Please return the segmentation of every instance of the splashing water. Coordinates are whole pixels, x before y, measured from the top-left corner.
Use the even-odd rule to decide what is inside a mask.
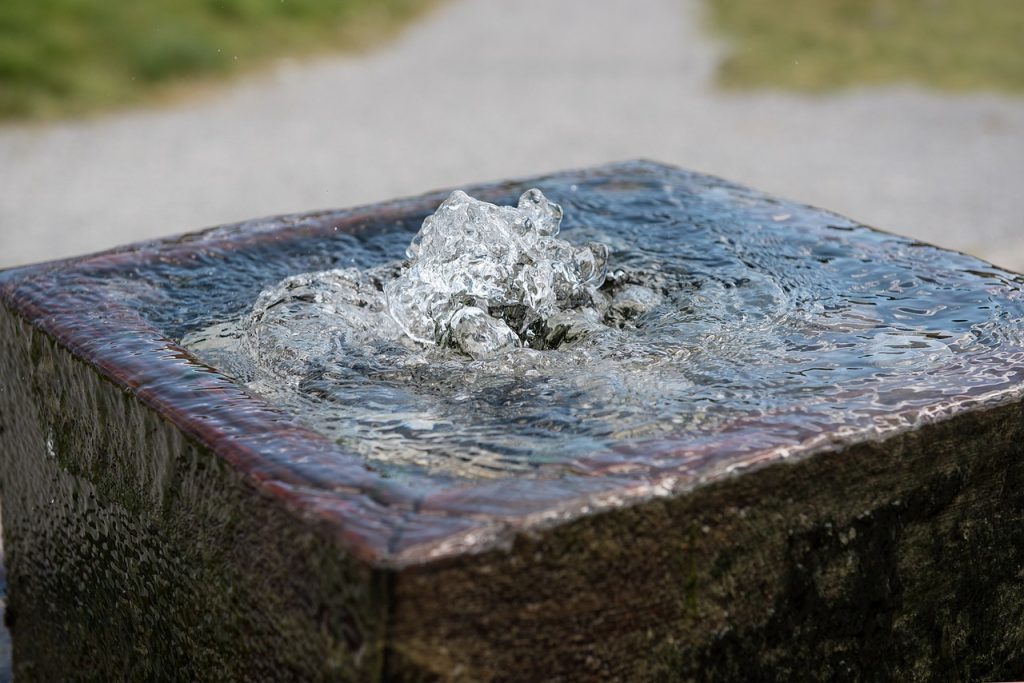
[[[551,349],[586,332],[609,308],[609,297],[598,290],[606,281],[608,249],[595,241],[579,248],[557,237],[563,209],[535,189],[523,193],[517,207],[496,206],[455,191],[424,223],[406,251],[409,261],[366,270],[351,268],[292,276],[261,293],[245,325],[245,345],[258,364],[284,379],[299,372],[310,355],[326,355],[354,344],[371,345],[376,341],[400,342],[401,334],[420,345],[443,347],[481,360],[520,348]],[[653,293],[637,294],[642,288],[632,285],[623,293],[627,306],[652,300]],[[301,337],[301,348],[293,343]]]
[[[411,264],[383,288],[389,313],[411,339],[424,343],[454,347],[478,359],[524,345],[548,349],[553,327],[566,318],[560,314],[592,306],[605,279],[608,250],[597,242],[578,248],[557,237],[562,215],[561,207],[549,201],[539,190],[532,189],[521,195],[517,207],[503,207],[476,200],[457,190],[423,224],[406,252]]]
[[[516,206],[497,206],[455,191],[426,219],[406,250],[407,262],[391,262],[367,269],[350,268],[294,275],[263,291],[240,326],[224,323],[185,337],[182,344],[237,376],[249,377],[248,386],[267,396],[289,386],[306,400],[316,396],[334,407],[362,405],[360,398],[376,394],[364,375],[368,370],[385,382],[406,382],[448,393],[451,400],[463,401],[456,389],[461,380],[471,387],[480,375],[492,375],[482,384],[514,386],[527,377],[572,372],[597,359],[601,348],[615,348],[613,337],[660,303],[668,280],[651,272],[608,272],[608,247],[596,240],[577,246],[558,237],[563,210],[535,188],[523,193]],[[379,415],[328,414],[318,426],[374,458],[428,465],[437,446],[430,437],[394,443],[389,434],[393,420],[408,412],[416,416],[404,421],[413,435],[447,433],[450,439],[460,430],[442,410],[425,412],[393,395],[373,408],[390,413],[381,425]],[[458,448],[468,454],[468,462],[454,468],[464,475],[482,476],[525,466],[503,455],[519,437],[509,432],[498,443],[478,444],[468,433],[457,440]],[[595,377],[579,371],[572,384],[600,392],[615,391],[605,384],[624,384],[614,374],[627,368],[605,365]],[[641,360],[634,351],[628,365]],[[687,288],[676,282],[677,292]]]

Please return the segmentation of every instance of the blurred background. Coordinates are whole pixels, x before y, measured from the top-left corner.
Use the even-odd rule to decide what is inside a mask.
[[[867,224],[974,254],[1015,270],[1024,268],[1024,0],[311,0],[150,0],[134,4],[99,0],[1,0],[0,5],[0,267],[80,254],[125,243],[263,215],[356,205],[440,188],[640,157],[674,163],[842,213]]]

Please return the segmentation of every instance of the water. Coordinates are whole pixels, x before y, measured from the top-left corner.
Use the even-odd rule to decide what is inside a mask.
[[[969,257],[877,232],[836,216],[690,175],[669,182],[641,171],[628,182],[551,180],[540,187],[563,211],[530,193],[514,208],[489,208],[457,193],[441,209],[478,233],[456,239],[426,228],[409,246],[422,216],[344,236],[239,269],[209,268],[214,296],[179,299],[178,317],[167,322],[194,355],[364,458],[368,467],[391,477],[423,472],[451,477],[562,476],[586,470],[584,463],[601,453],[641,454],[669,441],[676,450],[701,447],[725,436],[776,445],[813,431],[834,436],[880,435],[930,417],[948,400],[1000,391],[1014,384],[1011,369],[1024,358],[1024,298],[1019,277]]]
[[[558,237],[563,210],[535,188],[522,194],[516,207],[502,207],[476,200],[460,191],[453,192],[432,216],[428,216],[405,252],[410,261],[383,288],[388,315],[410,339],[423,344],[449,346],[475,358],[487,358],[524,346],[541,349],[555,349],[565,335],[561,328],[571,328],[584,312],[595,313],[602,296],[598,290],[606,280],[607,246],[596,242],[577,248]]]

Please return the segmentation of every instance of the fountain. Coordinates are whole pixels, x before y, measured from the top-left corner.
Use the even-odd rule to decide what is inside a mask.
[[[661,164],[633,162],[347,210],[266,219],[0,274],[2,503],[16,674],[46,680],[89,669],[97,677],[408,679],[448,675],[473,680],[580,676],[637,680],[737,677],[753,669],[783,675],[894,677],[960,670],[965,677],[999,677],[1019,668],[1024,600],[1018,573],[1024,558],[1021,396],[1024,391],[1024,281],[971,257],[872,230],[841,217]]]

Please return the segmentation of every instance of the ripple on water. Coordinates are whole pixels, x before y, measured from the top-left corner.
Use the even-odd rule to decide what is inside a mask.
[[[176,297],[181,343],[197,356],[308,423],[387,474],[424,470],[468,478],[556,474],[575,471],[580,460],[627,443],[671,439],[682,446],[746,424],[784,439],[795,415],[822,432],[877,432],[908,426],[941,401],[1008,388],[1008,364],[1019,364],[1024,343],[1024,302],[1020,278],[971,258],[868,229],[836,216],[783,203],[732,187],[652,181],[610,186],[599,181],[569,185],[553,179],[541,188],[565,210],[560,234],[543,205],[534,219],[547,232],[542,236],[571,268],[544,273],[550,290],[536,295],[534,309],[521,310],[503,294],[475,292],[453,307],[424,299],[424,289],[392,293],[405,309],[423,314],[417,320],[389,314],[385,290],[414,269],[402,261],[416,223],[364,234],[340,235],[316,253],[286,254],[272,261],[212,267],[203,293]],[[492,248],[472,263],[522,279],[515,258],[498,269],[479,258],[504,258]],[[473,251],[446,234],[453,255]],[[419,239],[407,256],[415,258],[427,240]],[[588,258],[604,275],[591,278]],[[441,283],[451,290],[453,272]]]

